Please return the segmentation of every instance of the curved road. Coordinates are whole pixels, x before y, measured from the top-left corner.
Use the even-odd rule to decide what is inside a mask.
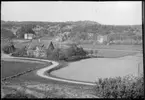
[[[41,59],[31,58],[18,57],[14,57],[6,54],[2,54],[1,58],[3,59],[10,58],[16,59],[14,58],[21,59],[27,59],[28,60],[29,59],[34,60],[38,60],[47,62],[51,62],[53,64],[51,65],[41,69],[37,70],[37,72],[36,72],[38,76],[49,79],[59,81],[63,81],[64,82],[77,84],[88,85],[95,85],[95,82],[94,84],[92,83],[82,82],[76,81],[72,81],[68,79],[62,79],[53,77],[45,74],[45,73],[53,68],[58,66],[59,64],[59,63],[54,61]]]
[[[38,60],[47,62],[51,62],[53,64],[44,68],[40,69],[36,72],[38,76],[39,75],[41,77],[54,80],[59,81],[61,81],[69,83],[81,84],[86,85],[95,85],[95,83],[90,83],[77,81],[73,81],[68,79],[62,79],[53,77],[45,74],[46,72],[55,67],[59,65],[59,63],[54,61],[41,59],[31,58],[17,57],[13,57],[9,55],[4,54],[3,53],[1,58],[16,58],[20,59],[18,58],[25,59]]]

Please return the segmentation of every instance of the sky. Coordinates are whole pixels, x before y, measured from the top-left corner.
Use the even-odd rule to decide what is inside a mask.
[[[31,1],[31,2],[14,1],[12,2],[2,2],[1,9],[1,20],[8,21],[43,21],[56,22],[75,21],[80,21],[86,20],[95,21],[102,24],[111,25],[135,25],[142,24],[142,2],[140,1],[128,1],[105,2],[71,2],[57,1],[53,2],[48,1],[38,2]]]

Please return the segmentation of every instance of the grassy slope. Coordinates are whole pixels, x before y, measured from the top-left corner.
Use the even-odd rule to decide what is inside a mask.
[[[14,75],[18,73],[20,73],[24,71],[28,70],[37,66],[38,67],[40,67],[44,65],[42,64],[35,63],[31,64],[33,63],[23,62],[9,61],[1,61],[1,73],[2,71],[1,75],[2,73],[2,78],[3,78]]]

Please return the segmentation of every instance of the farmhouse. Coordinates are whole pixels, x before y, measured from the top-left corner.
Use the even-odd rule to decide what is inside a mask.
[[[98,35],[97,37],[97,41],[99,44],[103,44],[108,41],[108,36],[106,35]]]
[[[33,39],[35,37],[34,33],[25,33],[24,35],[24,39]]]
[[[28,45],[27,54],[28,55],[30,56],[41,57],[45,58],[47,56],[46,52],[47,54],[47,50],[49,50],[53,51],[54,49],[53,43],[51,41],[50,43],[46,45],[46,44],[39,43],[34,45],[35,44],[30,44]]]

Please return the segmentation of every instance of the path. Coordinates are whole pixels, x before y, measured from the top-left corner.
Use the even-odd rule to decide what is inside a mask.
[[[16,58],[19,59],[19,58],[23,59],[27,59],[28,60],[29,59],[34,60],[38,60],[47,62],[51,62],[53,64],[44,68],[40,69],[36,72],[38,76],[49,79],[53,80],[66,82],[69,83],[81,84],[86,85],[95,85],[95,83],[91,83],[76,81],[69,80],[67,79],[63,79],[52,77],[48,75],[45,74],[45,73],[53,68],[58,66],[59,64],[59,63],[54,61],[41,59],[31,58],[17,57],[13,57],[9,55],[4,54],[3,53],[1,58],[14,58],[12,59]]]
[[[1,59],[5,58],[3,59],[10,58],[16,59],[14,58],[20,59],[18,58],[23,59],[25,59],[29,60],[27,59],[33,60],[37,60],[46,62],[50,62],[53,64],[51,65],[46,67],[38,70],[36,73],[38,76],[49,79],[59,81],[70,83],[78,84],[87,85],[95,85],[95,82],[94,84],[92,83],[83,82],[73,81],[65,79],[63,79],[52,77],[48,75],[45,74],[45,73],[53,68],[58,66],[59,64],[59,63],[54,61],[41,59],[31,58],[17,57],[13,57],[9,55],[5,54],[2,54],[1,58],[3,58]]]

